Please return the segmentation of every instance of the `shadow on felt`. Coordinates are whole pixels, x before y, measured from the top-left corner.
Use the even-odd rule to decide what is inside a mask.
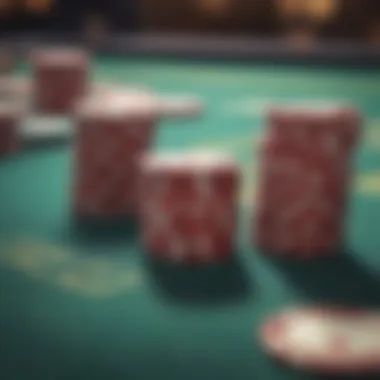
[[[271,258],[269,262],[281,272],[291,284],[313,302],[341,305],[346,306],[375,308],[380,307],[380,276],[375,272],[373,272],[356,258],[354,252],[347,251],[345,252],[340,252],[333,256],[328,258],[301,261],[281,260]]]
[[[85,218],[77,218],[77,217],[70,220],[67,233],[71,242],[79,244],[93,245],[126,244],[134,243],[136,241],[138,233],[138,224],[136,220],[132,218],[123,218],[115,220],[100,220]]]
[[[342,376],[344,375],[336,376],[325,376],[327,375],[322,376],[322,375],[313,377],[313,380],[379,380],[380,378],[380,373],[376,374],[360,375],[350,375]]]
[[[380,380],[380,373],[356,374],[330,374],[317,374],[306,368],[297,368],[275,357],[267,356],[265,360],[269,360],[271,365],[280,371],[287,378],[303,378],[311,380]]]
[[[222,263],[209,264],[205,265],[191,265],[167,263],[162,261],[146,259],[147,268],[152,278],[155,290],[162,296],[173,302],[177,302],[183,304],[193,304],[202,306],[211,305],[215,305],[242,302],[247,299],[252,285],[248,276],[238,257],[234,258]]]
[[[271,360],[272,364],[278,368],[285,375],[295,377],[304,377],[310,380],[380,380],[380,373],[366,374],[356,374],[338,375],[316,374],[312,373],[306,369],[303,370],[299,368],[295,368],[289,365],[278,360],[272,358]]]

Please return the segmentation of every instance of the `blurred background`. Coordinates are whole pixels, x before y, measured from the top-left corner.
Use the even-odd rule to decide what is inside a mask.
[[[268,37],[285,37],[296,43],[308,41],[323,41],[336,39],[350,41],[365,41],[380,45],[380,2],[375,0],[218,0],[6,0],[0,0],[0,26],[2,36],[40,33],[76,35],[99,40],[115,33],[141,32],[152,33],[229,35],[246,36],[259,38]]]

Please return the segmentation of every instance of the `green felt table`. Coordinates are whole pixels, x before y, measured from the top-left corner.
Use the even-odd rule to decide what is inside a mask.
[[[277,365],[261,351],[258,335],[260,325],[267,316],[285,307],[320,303],[341,303],[358,306],[380,307],[380,232],[380,71],[353,69],[240,65],[236,64],[99,59],[95,63],[95,80],[112,84],[144,84],[163,94],[184,93],[197,94],[205,99],[206,111],[203,117],[191,120],[162,120],[157,138],[156,149],[222,149],[234,154],[242,165],[244,180],[241,195],[241,219],[238,254],[234,262],[203,268],[170,267],[151,263],[140,249],[137,238],[125,228],[85,233],[71,224],[70,195],[71,145],[47,146],[23,152],[0,162],[0,319],[1,339],[0,370],[2,378],[12,380],[146,379],[191,380],[200,378],[209,380],[308,379],[309,375]],[[257,148],[262,129],[263,110],[271,101],[351,101],[366,114],[366,126],[356,161],[356,176],[353,187],[347,231],[347,250],[330,259],[299,263],[270,260],[249,244],[248,219],[253,209],[257,179]]]

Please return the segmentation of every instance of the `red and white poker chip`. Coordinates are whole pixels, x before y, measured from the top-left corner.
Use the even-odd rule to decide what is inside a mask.
[[[44,117],[32,116],[24,119],[21,128],[21,135],[26,145],[34,144],[68,142],[73,138],[74,133],[74,129],[69,121],[61,117]]]
[[[87,65],[89,61],[89,56],[88,52],[84,50],[79,48],[67,47],[47,47],[34,50],[31,55],[31,59],[32,63],[36,66],[40,66],[45,68],[50,67],[59,68],[78,67],[82,67]]]
[[[122,118],[123,119],[156,119],[158,116],[158,106],[156,98],[153,94],[145,90],[139,89],[131,89],[117,90],[100,93],[96,93],[84,98],[77,105],[75,114],[77,118],[94,119],[110,119],[114,120]]]
[[[9,75],[0,77],[0,99],[16,99],[21,101],[25,100],[31,96],[32,86],[31,81],[27,78],[17,77]]]
[[[261,338],[263,345],[267,352],[286,364],[313,372],[327,374],[349,374],[380,373],[380,313],[368,311],[333,308],[311,308],[290,310],[269,319],[263,326],[261,332]]]

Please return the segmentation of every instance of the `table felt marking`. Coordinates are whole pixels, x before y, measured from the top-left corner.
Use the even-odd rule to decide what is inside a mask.
[[[240,197],[240,202],[242,206],[249,206],[254,207],[256,206],[257,194],[257,174],[256,172],[252,170],[252,171],[249,175],[247,169],[247,173],[245,181],[243,184]]]
[[[380,196],[380,171],[378,172],[368,173],[364,173],[360,175],[357,179],[356,184],[356,189],[360,194],[367,195],[376,196]]]
[[[259,130],[254,130],[249,133],[240,135],[237,137],[232,137],[228,139],[216,141],[204,142],[201,143],[193,149],[198,152],[204,152],[210,150],[223,150],[232,152],[232,153],[240,155],[242,148],[245,148],[246,153],[255,154],[255,152],[258,147],[261,140],[261,134]]]
[[[89,297],[106,297],[124,293],[129,290],[134,289],[142,283],[142,276],[140,270],[136,268],[130,268],[129,270],[119,271],[114,268],[100,268],[96,271],[93,271],[90,266],[78,270],[70,269],[61,273],[58,277],[55,284],[59,286],[63,290]]]
[[[11,244],[0,249],[0,261],[4,266],[22,273],[32,279],[41,281],[50,285],[57,287],[62,291],[69,292],[84,297],[95,297],[99,298],[110,297],[134,290],[143,284],[144,280],[141,270],[134,265],[101,257],[82,257],[65,247],[41,241],[34,238],[20,238]]]
[[[269,106],[278,100],[274,98],[245,98],[238,100],[234,101],[230,101],[223,107],[220,108],[229,114],[233,114],[256,117],[259,116],[261,117],[265,111]]]
[[[380,148],[380,119],[376,119],[369,120],[365,129],[364,139],[363,144],[367,147],[374,150],[379,150]]]
[[[200,153],[209,151],[210,150],[220,150],[229,151],[238,157],[242,153],[247,156],[244,160],[240,160],[242,165],[242,173],[243,171],[240,194],[240,204],[243,206],[254,206],[256,195],[257,173],[257,149],[260,143],[261,133],[254,133],[260,131],[253,131],[253,133],[245,134],[232,139],[215,142],[198,146],[195,151]]]

